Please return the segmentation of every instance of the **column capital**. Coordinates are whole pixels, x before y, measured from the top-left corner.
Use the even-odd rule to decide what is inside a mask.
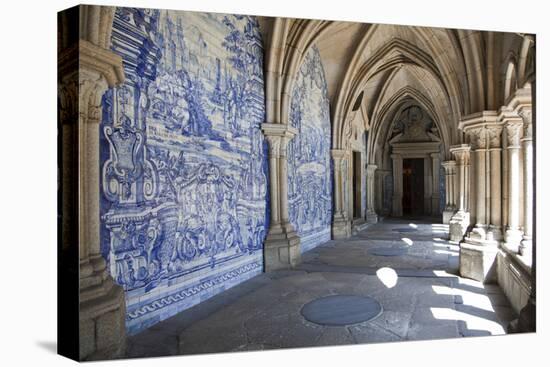
[[[528,141],[532,140],[533,136],[532,127],[533,126],[532,121],[532,109],[531,105],[526,105],[519,109],[518,113],[523,120],[524,125],[523,126],[523,136],[522,141]]]
[[[443,161],[442,164],[444,168],[451,168],[456,166],[456,161],[454,160],[446,160],[448,161]]]
[[[394,160],[398,160],[402,159],[402,155],[397,153],[393,153],[389,156]]]
[[[460,145],[451,146],[450,149],[451,154],[453,154],[458,165],[465,165],[469,164],[469,160],[471,148],[469,144],[462,144]]]
[[[278,123],[261,123],[261,129],[265,137],[274,136],[283,137],[289,140],[293,138],[298,132],[298,130],[290,125],[286,124]]]
[[[494,125],[487,127],[487,131],[489,143],[488,147],[491,149],[497,149],[501,148],[501,136],[503,127],[499,124],[500,125]]]
[[[465,116],[459,123],[459,128],[469,135],[472,143],[472,148],[475,150],[500,147],[500,135],[503,123],[501,117],[497,111],[493,110],[488,110]]]
[[[271,158],[277,158],[280,156],[281,144],[281,137],[276,135],[266,135],[265,137],[268,142],[269,156]]]
[[[367,164],[367,170],[369,173],[373,173],[378,167],[376,164]]]
[[[523,124],[522,122],[517,120],[513,120],[506,123],[507,136],[508,148],[519,148],[520,146],[521,133],[523,128]]]
[[[77,56],[76,59],[79,64],[79,69],[82,74],[83,70],[90,72],[94,72],[102,76],[110,87],[123,83],[125,79],[122,57],[107,49],[97,46],[90,42],[80,39],[77,46],[64,50],[59,58],[59,62],[63,67],[67,66],[71,63],[70,58]]]

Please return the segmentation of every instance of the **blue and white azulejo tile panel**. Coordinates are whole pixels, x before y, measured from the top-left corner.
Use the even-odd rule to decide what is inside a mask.
[[[328,94],[325,76],[318,49],[314,45],[306,55],[295,80],[292,93],[289,119],[292,126],[298,129],[298,133],[291,141],[288,148],[288,176],[289,213],[290,219],[301,239],[301,251],[305,252],[324,242],[330,240],[332,209],[331,191],[332,187],[331,159],[330,155],[331,131]]]
[[[117,8],[112,33],[112,50],[123,57],[126,82],[104,94],[100,144],[101,184],[101,247],[113,277],[126,291],[128,333],[133,334],[255,275],[262,271],[262,247],[266,232],[268,214],[266,145],[260,129],[265,113],[263,70],[263,47],[257,19],[248,16],[127,8]]]

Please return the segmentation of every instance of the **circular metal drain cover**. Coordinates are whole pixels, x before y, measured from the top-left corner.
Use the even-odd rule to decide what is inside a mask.
[[[398,232],[403,233],[410,232],[414,232],[418,230],[415,228],[393,228],[392,230]]]
[[[304,318],[309,321],[317,324],[331,326],[344,326],[364,322],[372,319],[378,316],[382,313],[382,306],[374,299],[370,297],[347,295],[334,295],[317,299],[310,302],[303,306],[301,313]]]
[[[402,247],[380,247],[376,248],[372,248],[367,250],[368,254],[376,256],[399,256],[404,255],[407,253],[407,249]]]

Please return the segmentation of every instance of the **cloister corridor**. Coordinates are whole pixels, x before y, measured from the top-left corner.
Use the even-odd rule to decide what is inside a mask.
[[[69,265],[60,270],[58,280],[80,278],[69,285],[79,292],[78,304],[60,303],[59,315],[78,317],[78,340],[74,329],[60,329],[68,342],[60,346],[62,353],[83,360],[411,340],[533,332],[536,328],[536,95],[536,37],[532,34],[152,9],[85,5],[59,13],[58,141],[59,155],[58,215],[59,262]]]
[[[482,283],[458,276],[459,245],[448,241],[448,225],[433,222],[428,218],[387,219],[371,225],[347,239],[329,241],[303,254],[301,264],[293,270],[281,270],[261,274],[172,317],[161,322],[142,332],[128,338],[128,357],[145,357],[186,354],[275,349],[280,348],[337,345],[496,335],[506,334],[506,324],[517,317],[498,285]],[[308,321],[301,313],[303,306],[312,300],[337,294],[374,297],[381,305],[381,311],[371,320],[343,326],[327,326]],[[354,311],[344,308],[330,310],[334,314],[346,314]]]

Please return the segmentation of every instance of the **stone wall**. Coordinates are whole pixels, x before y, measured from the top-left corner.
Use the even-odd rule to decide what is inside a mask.
[[[127,310],[126,325],[129,333],[133,334],[204,300],[261,272],[262,268],[262,248],[268,220],[266,144],[259,128],[265,117],[263,70],[263,47],[257,19],[247,16],[126,8],[117,8],[113,25],[112,50],[123,57],[126,80],[125,84],[109,90],[104,96],[101,130],[101,247],[113,277],[125,289]]]
[[[531,277],[527,270],[519,264],[518,260],[513,258],[516,257],[502,250],[497,254],[497,281],[510,303],[514,311],[519,314],[521,310],[528,302],[531,290]]]
[[[298,130],[298,134],[291,141],[288,154],[289,210],[290,220],[300,236],[302,253],[322,243],[330,240],[332,211],[332,180],[330,151],[331,137],[331,130],[326,80],[318,49],[312,46],[306,55],[295,80],[292,95],[290,114],[290,124]]]

